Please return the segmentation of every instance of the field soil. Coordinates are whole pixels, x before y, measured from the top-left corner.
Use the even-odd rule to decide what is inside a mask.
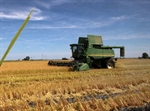
[[[134,111],[150,111],[150,59],[118,59],[116,64],[116,68],[112,69],[91,69],[87,71],[76,72],[72,71],[71,67],[47,66],[48,61],[24,61],[4,62],[1,67],[0,80],[0,111]]]

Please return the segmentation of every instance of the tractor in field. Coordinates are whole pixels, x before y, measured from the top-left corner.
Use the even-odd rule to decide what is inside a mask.
[[[103,43],[102,38],[101,36],[91,35],[87,35],[87,37],[79,37],[78,42],[78,44],[70,44],[72,52],[72,56],[74,59],[74,60],[70,62],[66,62],[54,61],[50,60],[48,63],[48,65],[65,66],[72,66],[73,68],[73,70],[80,71],[87,70],[91,68],[106,68],[111,69],[115,67],[115,63],[117,60],[118,59],[113,57],[115,57],[114,48],[119,48],[120,50],[120,56],[123,57],[124,57],[125,50],[124,46],[104,46]]]

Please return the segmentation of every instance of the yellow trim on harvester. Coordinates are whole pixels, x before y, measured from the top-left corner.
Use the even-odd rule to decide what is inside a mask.
[[[114,54],[109,54],[105,55],[101,54],[90,54],[87,56],[114,56]]]

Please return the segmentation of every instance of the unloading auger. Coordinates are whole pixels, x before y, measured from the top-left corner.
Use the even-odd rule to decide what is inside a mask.
[[[2,59],[0,61],[0,66],[1,66],[4,60],[13,46],[19,36],[24,28],[28,22],[30,18],[30,16],[34,10],[32,10],[29,14],[24,22],[14,37],[10,43],[6,51],[2,57]]]

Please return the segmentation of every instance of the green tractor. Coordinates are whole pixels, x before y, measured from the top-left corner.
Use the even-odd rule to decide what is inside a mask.
[[[68,66],[72,66],[74,70],[79,71],[87,70],[91,68],[106,68],[111,69],[115,67],[115,63],[117,59],[114,58],[115,54],[113,48],[120,48],[120,56],[123,57],[124,57],[125,50],[124,46],[103,46],[103,44],[102,37],[100,36],[91,35],[87,35],[87,37],[79,37],[78,42],[78,44],[70,44],[72,52],[72,57],[75,59],[72,62],[66,63],[50,61],[49,62],[49,63],[47,64],[52,65],[56,64],[54,65]]]

